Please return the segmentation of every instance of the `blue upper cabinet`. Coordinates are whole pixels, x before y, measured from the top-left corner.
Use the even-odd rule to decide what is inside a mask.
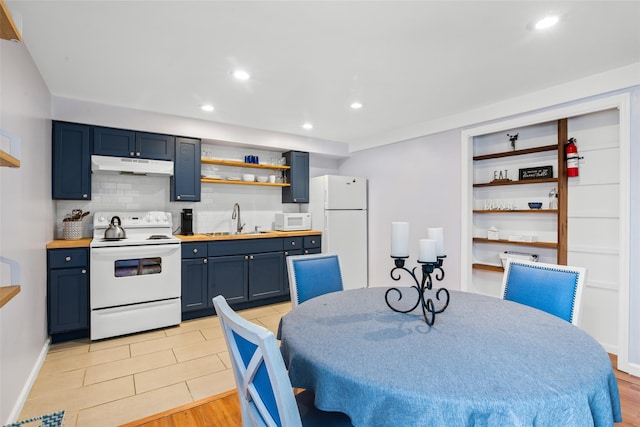
[[[87,125],[53,121],[52,160],[52,199],[81,200],[91,200],[91,180],[90,157],[91,137],[90,126]]]
[[[199,139],[176,137],[174,169],[174,175],[171,179],[170,198],[171,201],[200,201],[201,197],[201,160],[200,156],[201,150],[201,142]]]
[[[283,154],[290,169],[284,172],[291,186],[282,188],[282,203],[309,203],[309,152],[290,151]]]
[[[103,127],[93,127],[93,154],[109,156],[142,158],[160,160],[174,160],[175,137],[166,135]]]
[[[136,132],[135,140],[136,142],[136,156],[142,158],[160,160],[174,160],[175,140],[174,136],[165,135],[152,133]]]

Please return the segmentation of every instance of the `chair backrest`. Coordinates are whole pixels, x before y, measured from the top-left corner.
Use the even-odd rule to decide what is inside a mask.
[[[223,296],[219,295],[212,300],[222,327],[232,363],[241,406],[243,426],[285,426],[302,427],[300,415],[288,375],[274,333],[243,318],[232,310]]]
[[[582,292],[583,291],[586,272],[585,268],[509,259],[504,270],[501,295],[503,299],[518,302],[547,312],[563,319],[577,326],[579,318]]]
[[[329,253],[314,254],[291,256],[287,257],[287,265],[291,297],[292,304],[294,308],[299,304],[310,299],[324,294],[343,290],[343,283],[338,255]]]

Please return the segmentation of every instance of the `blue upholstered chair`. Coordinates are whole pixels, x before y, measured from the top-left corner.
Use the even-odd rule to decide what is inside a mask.
[[[563,319],[575,325],[578,325],[582,294],[586,272],[584,268],[509,259],[504,270],[501,295],[503,299],[513,301],[539,309]]]
[[[291,297],[293,308],[305,301],[324,294],[343,290],[343,285],[339,259],[336,254],[324,253],[319,254],[314,254],[294,256],[287,257],[287,265]]]
[[[213,304],[220,321],[231,359],[240,402],[243,426],[281,426],[285,427],[314,426],[352,426],[349,417],[339,412],[323,412],[313,406],[314,394],[308,390],[294,395],[294,393],[276,339],[272,332],[243,318],[232,310],[223,296],[219,295],[213,298]]]

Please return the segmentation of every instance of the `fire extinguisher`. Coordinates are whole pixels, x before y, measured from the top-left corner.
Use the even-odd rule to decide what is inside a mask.
[[[579,157],[575,138],[570,138],[566,144],[565,142],[565,151],[567,174],[568,177],[575,177],[579,176]]]

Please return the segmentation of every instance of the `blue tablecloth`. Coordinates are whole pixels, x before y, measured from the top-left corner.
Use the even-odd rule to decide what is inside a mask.
[[[540,311],[516,303],[470,293],[452,291],[449,308],[437,316],[433,327],[427,327],[420,310],[405,315],[391,311],[384,301],[385,288],[367,288],[328,294],[305,302],[281,319],[281,349],[293,386],[315,390],[316,406],[323,410],[340,411],[349,415],[355,426],[538,426],[561,427],[610,426],[621,420],[617,382],[607,353],[592,337],[569,323]],[[406,288],[404,302],[417,294]]]

